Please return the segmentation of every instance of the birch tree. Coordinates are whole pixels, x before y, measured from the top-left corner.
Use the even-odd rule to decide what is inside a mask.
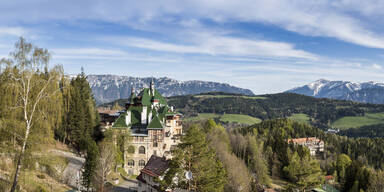
[[[23,129],[22,143],[20,151],[16,161],[16,169],[11,190],[13,192],[16,190],[18,182],[19,173],[21,169],[21,162],[24,155],[31,131],[38,128],[37,124],[40,116],[46,116],[42,103],[46,103],[51,97],[60,92],[57,85],[60,75],[63,72],[57,66],[49,70],[48,66],[50,58],[50,55],[47,49],[38,48],[27,42],[24,38],[21,38],[15,45],[15,51],[11,53],[11,57],[8,61],[12,64],[12,69],[8,76],[9,80],[8,87],[11,90],[15,90],[16,95],[15,96],[16,102],[12,108],[15,109],[19,109],[22,111]]]

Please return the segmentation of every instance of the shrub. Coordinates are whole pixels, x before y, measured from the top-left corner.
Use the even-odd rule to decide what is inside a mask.
[[[135,151],[135,147],[131,145],[128,147],[128,153],[133,154]]]
[[[35,190],[35,192],[49,192],[49,191],[45,186],[39,185],[38,185]]]
[[[40,179],[45,179],[46,178],[45,175],[41,174],[39,174],[36,176]]]

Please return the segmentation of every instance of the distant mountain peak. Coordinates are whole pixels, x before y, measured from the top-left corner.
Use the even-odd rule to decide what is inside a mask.
[[[180,81],[167,77],[161,77],[157,78],[153,77],[143,77],[145,78],[127,76],[109,75],[88,75],[87,79],[92,89],[95,98],[97,103],[101,103],[110,102],[115,100],[129,97],[131,92],[132,88],[138,90],[144,87],[148,87],[150,82],[154,79],[155,86],[158,91],[165,97],[179,95],[196,94],[215,91],[248,95],[254,95],[251,90],[237,87],[224,83],[205,81],[194,80],[188,81]]]
[[[384,103],[384,83],[379,83],[372,81],[362,83],[358,83],[349,81],[332,81],[324,79],[320,79],[306,85],[294,88],[285,92],[289,92],[296,93],[319,98],[328,98],[346,100],[350,100],[359,102],[378,103]]]

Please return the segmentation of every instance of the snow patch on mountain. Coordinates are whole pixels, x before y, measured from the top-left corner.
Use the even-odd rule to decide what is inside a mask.
[[[384,103],[384,98],[382,93],[384,93],[384,83],[380,83],[371,81],[362,83],[359,83],[347,81],[331,81],[323,79],[320,79],[316,81],[303,86],[294,88],[285,92],[289,92],[301,94],[309,96],[313,96],[319,98],[327,98],[347,100],[355,101],[359,102],[376,103],[380,103],[380,104]]]

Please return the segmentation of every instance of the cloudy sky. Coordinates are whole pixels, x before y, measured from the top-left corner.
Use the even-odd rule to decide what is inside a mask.
[[[80,72],[80,68],[84,67],[86,74],[112,74],[145,77],[150,76],[166,76],[180,80],[206,80],[223,82],[249,89],[258,94],[280,92],[322,78],[333,80],[346,80],[359,82],[368,81],[384,82],[384,1],[380,0],[286,0],[192,0],[188,1],[176,0],[131,1],[127,0],[67,0],[63,1],[41,0],[18,0],[8,1],[2,0],[0,8],[0,57],[7,57],[18,37],[22,36],[40,47],[48,48],[52,53],[52,64],[63,64],[66,73],[73,74]]]

